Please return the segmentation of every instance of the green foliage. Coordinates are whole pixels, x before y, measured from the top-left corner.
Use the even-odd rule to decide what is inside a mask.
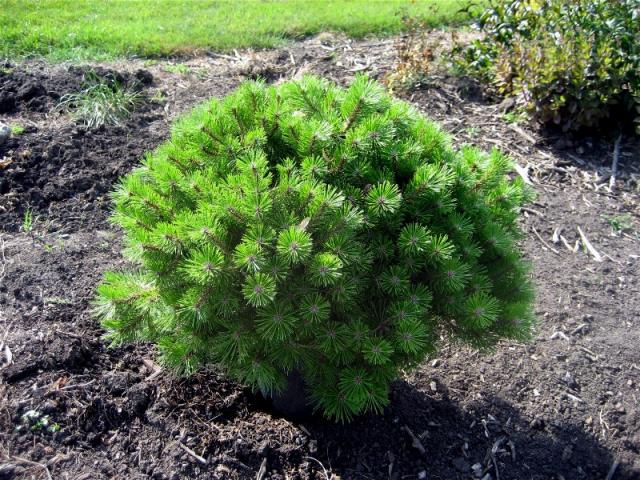
[[[629,213],[626,213],[613,216],[609,216],[603,215],[603,217],[611,227],[615,233],[633,232],[635,227],[634,220],[633,216]]]
[[[61,111],[67,112],[91,128],[106,125],[115,125],[119,124],[130,116],[135,108],[142,101],[141,94],[114,80],[105,79],[89,73],[84,80],[84,88],[80,91],[64,95],[60,100],[57,108]]]
[[[177,63],[179,64],[168,64],[164,66],[164,70],[170,73],[181,74],[186,75],[192,72],[189,66],[182,63]]]
[[[565,131],[597,128],[619,122],[621,128],[635,121],[640,134],[640,0],[494,0],[491,6],[481,14],[478,23],[486,37],[462,50],[461,63],[465,70],[495,84],[500,93],[517,97],[521,105],[541,122],[557,124]]]
[[[313,76],[267,88],[262,82],[247,82],[225,100],[210,100],[175,125],[171,139],[145,158],[143,164],[124,179],[114,195],[116,210],[113,219],[126,232],[126,255],[133,265],[129,271],[107,273],[99,289],[95,307],[112,342],[144,340],[156,342],[164,362],[187,374],[202,365],[216,364],[241,381],[268,394],[282,388],[288,371],[299,369],[307,383],[310,401],[328,417],[343,421],[366,411],[379,412],[386,405],[390,381],[431,354],[444,333],[483,349],[503,338],[527,339],[532,331],[531,290],[527,268],[516,248],[519,206],[530,196],[519,176],[511,174],[511,162],[497,151],[487,154],[468,146],[455,152],[444,133],[410,106],[388,96],[380,85],[361,75],[345,90]]]
[[[513,124],[527,123],[529,117],[528,113],[522,109],[519,109],[507,112],[506,112],[500,117],[508,123]]]
[[[30,233],[33,229],[34,224],[34,220],[32,211],[28,208],[25,212],[23,217],[23,221],[21,227],[22,231],[26,233]]]
[[[15,123],[10,125],[11,134],[15,136],[19,136],[25,132],[25,128],[21,125]]]
[[[18,426],[17,430],[22,430],[22,427],[29,427],[30,430],[34,432],[44,432],[55,433],[61,430],[61,426],[57,423],[51,423],[51,419],[48,415],[44,415],[36,410],[29,410],[22,415],[21,420],[22,425]]]

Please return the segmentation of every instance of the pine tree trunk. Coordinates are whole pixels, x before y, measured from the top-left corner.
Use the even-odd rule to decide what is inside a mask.
[[[313,413],[313,409],[307,402],[307,395],[305,389],[305,383],[301,373],[297,370],[292,370],[287,377],[287,383],[284,390],[279,393],[271,395],[263,395],[270,400],[274,410],[284,416],[290,418],[295,418],[308,417]]]

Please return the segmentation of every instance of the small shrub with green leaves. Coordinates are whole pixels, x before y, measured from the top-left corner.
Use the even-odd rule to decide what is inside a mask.
[[[416,365],[433,353],[444,334],[485,349],[503,338],[526,339],[532,332],[532,293],[528,270],[517,248],[519,205],[529,197],[521,178],[511,173],[511,162],[497,151],[485,153],[470,147],[454,150],[445,134],[408,104],[388,96],[380,85],[361,75],[346,90],[313,76],[267,88],[262,82],[247,82],[225,100],[210,100],[174,125],[172,138],[145,158],[141,166],[125,177],[115,193],[115,222],[125,230],[127,258],[134,264],[128,271],[109,272],[99,288],[95,307],[112,342],[149,340],[157,344],[163,362],[185,373],[213,364],[242,382],[269,395],[285,387],[287,372],[299,372],[305,380],[309,402],[330,418],[343,421],[366,411],[380,412],[387,403],[390,382],[404,369]]]
[[[623,129],[636,123],[636,130],[640,134],[640,0],[492,0],[489,7],[480,15],[478,23],[486,37],[463,49],[459,64],[464,70],[493,83],[500,93],[517,97],[524,108],[542,123],[556,124],[566,131],[616,126]]]

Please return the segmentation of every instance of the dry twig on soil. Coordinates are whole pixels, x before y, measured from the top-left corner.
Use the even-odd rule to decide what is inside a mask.
[[[516,133],[529,142],[533,144],[537,144],[537,140],[534,138],[520,127],[514,124],[508,124],[508,128],[509,128]]]
[[[11,350],[6,342],[11,324],[10,324],[5,327],[4,331],[0,340],[0,359],[4,356],[4,360],[0,362],[0,369],[9,366],[13,361],[13,354]],[[0,319],[4,318],[1,311],[0,313]]]
[[[17,456],[9,456],[5,459],[8,461],[41,468],[44,472],[48,480],[52,480],[51,474],[47,466],[44,464],[33,461]]]
[[[544,218],[544,213],[543,213],[531,208],[522,206],[521,209],[524,212],[530,213],[538,216],[542,218]]]
[[[571,246],[563,235],[559,235],[560,239],[563,243],[567,249],[573,253],[577,253],[577,249]]]
[[[615,189],[615,185],[617,172],[618,163],[620,154],[620,145],[622,138],[621,133],[616,140],[614,145],[613,160],[611,170],[611,176],[609,182],[609,191],[614,193]]]
[[[412,440],[412,446],[419,451],[422,455],[426,455],[426,450],[419,438],[415,436],[415,435],[409,427],[405,425],[405,426],[402,427],[402,430],[406,431],[411,438]]]
[[[1,235],[0,238],[0,284],[4,278],[6,274],[6,265],[7,263],[5,255],[5,244],[4,239]]]
[[[260,467],[256,476],[256,480],[263,480],[264,476],[266,475],[267,467],[267,460],[265,456],[262,461]]]
[[[577,229],[580,236],[583,244],[591,255],[593,256],[595,261],[600,262],[604,261],[603,260],[603,259],[599,252],[595,249],[586,236],[580,227],[578,225]]]
[[[324,476],[325,480],[332,480],[330,479],[334,476],[332,474],[331,477],[330,477],[326,469],[322,463],[317,459],[313,457],[309,456],[306,457],[306,458],[314,461],[319,464],[323,471]]]
[[[531,226],[532,230],[538,239],[542,242],[545,247],[554,253],[554,254],[559,255],[559,251],[549,245],[541,236],[538,232],[535,227]]]
[[[606,480],[612,480],[615,474],[620,462],[616,459],[612,465],[607,475]]]
[[[569,339],[564,332],[558,331],[556,331],[549,337],[551,341],[557,338],[561,338],[568,341]]]
[[[178,444],[184,451],[190,455],[200,463],[204,465],[208,464],[207,459],[206,459],[199,455],[188,447],[183,444],[184,443],[178,442]]]

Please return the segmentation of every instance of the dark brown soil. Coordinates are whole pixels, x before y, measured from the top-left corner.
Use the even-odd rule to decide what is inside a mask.
[[[544,138],[526,125],[513,126],[501,119],[501,108],[468,82],[444,77],[406,97],[450,130],[456,141],[504,148],[527,170],[539,198],[523,213],[522,227],[527,234],[522,246],[533,265],[538,294],[539,333],[531,344],[506,343],[493,354],[480,354],[445,341],[438,356],[393,384],[391,404],[382,416],[366,416],[342,427],[317,419],[293,422],[276,416],[262,399],[214,372],[202,372],[188,379],[178,379],[154,365],[153,350],[148,344],[108,349],[90,312],[90,302],[102,272],[120,264],[120,233],[108,224],[108,192],[142,155],[167,137],[171,119],[208,96],[226,94],[244,78],[259,75],[271,81],[313,71],[345,84],[360,69],[378,78],[389,68],[393,53],[390,41],[350,42],[339,37],[323,36],[280,50],[240,53],[237,58],[213,57],[187,60],[191,74],[169,73],[165,62],[150,65],[135,61],[104,65],[101,73],[118,72],[126,82],[136,77],[154,80],[141,88],[149,99],[123,126],[89,130],[53,110],[58,98],[80,86],[83,68],[28,62],[0,72],[1,121],[26,126],[26,131],[0,147],[0,453],[0,479],[51,478],[389,479],[616,480],[640,478],[640,362],[639,209],[637,185],[640,147],[636,140],[623,140],[617,192],[607,192],[612,145],[607,140]],[[604,260],[598,263],[584,248],[570,250],[580,239],[579,226]],[[21,228],[26,210],[33,211],[34,222],[29,232]]]

